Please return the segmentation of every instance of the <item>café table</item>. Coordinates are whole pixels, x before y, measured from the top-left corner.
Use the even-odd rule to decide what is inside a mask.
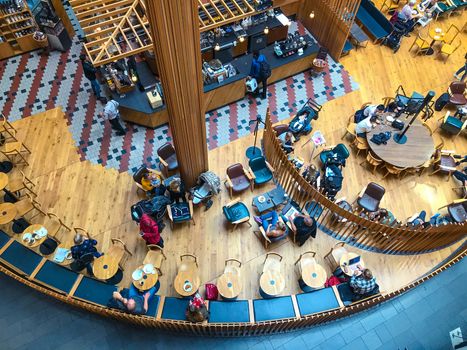
[[[7,203],[1,203],[0,206],[0,225],[8,224],[12,221],[13,221],[17,214],[17,209],[15,205],[11,203],[5,202]]]
[[[188,269],[183,271],[179,271],[174,281],[174,288],[178,294],[184,297],[190,296],[196,293],[199,288],[200,284],[200,279],[199,274],[197,269]]]
[[[348,252],[343,254],[339,262],[341,269],[346,275],[351,276],[353,275],[353,271],[349,270],[346,270],[346,268],[349,264],[349,261],[359,256],[360,255],[352,252]],[[359,264],[363,269],[365,265],[364,262],[362,258],[360,258]]]
[[[389,122],[385,122],[380,124],[375,127],[366,135],[369,146],[372,152],[385,162],[394,166],[402,168],[415,168],[420,166],[430,159],[435,150],[434,141],[429,131],[418,119],[414,121],[410,128],[405,135],[407,139],[406,143],[400,144],[394,140],[394,135],[403,131],[410,121],[404,117],[397,118],[405,123],[404,129],[400,131],[391,126]],[[386,144],[382,144],[378,145],[371,141],[372,135],[391,131],[391,137]]]
[[[430,48],[427,50],[426,55],[433,55],[434,51],[433,47],[436,41],[443,41],[445,34],[445,30],[439,27],[434,27],[436,28],[430,28],[428,32],[429,36],[432,40],[430,44]]]
[[[107,253],[94,260],[93,264],[93,273],[96,278],[102,280],[107,280],[111,278],[118,272],[120,259],[122,259],[114,255]]]
[[[285,286],[285,280],[281,272],[277,270],[268,270],[263,272],[260,278],[260,290],[269,296],[276,296],[280,294],[284,290]]]
[[[154,268],[153,273],[148,273],[144,272],[144,266],[146,265],[141,265],[134,271],[139,270],[143,271],[142,272],[141,278],[138,280],[133,279],[133,273],[132,276],[132,282],[135,287],[139,290],[142,291],[146,291],[150,289],[155,286],[158,280],[158,275],[157,270],[153,267]]]
[[[326,272],[323,267],[319,264],[315,263],[309,263],[302,267],[301,276],[302,281],[311,288],[315,289],[322,288],[326,282],[327,276]]]
[[[220,276],[217,281],[217,287],[220,295],[225,299],[233,299],[237,298],[240,293],[242,289],[242,284],[238,274],[230,272],[226,272]]]
[[[33,224],[29,226],[24,230],[22,237],[24,237],[24,234],[29,233],[33,234],[35,230],[36,231],[37,231],[43,228],[47,230],[42,224]],[[41,245],[47,238],[47,233],[46,235],[40,238],[41,239],[36,239],[32,244],[26,243],[23,239],[23,244],[31,248],[35,248]]]
[[[252,205],[256,208],[259,213],[262,213],[266,211],[274,208],[282,204],[286,201],[288,197],[282,187],[277,187],[270,191],[258,196],[254,197],[253,200]],[[260,201],[261,197],[264,197],[264,201]]]

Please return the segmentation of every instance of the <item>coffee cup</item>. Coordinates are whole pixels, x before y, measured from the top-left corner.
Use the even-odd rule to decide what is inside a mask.
[[[66,259],[68,260],[72,259],[72,252],[70,251],[68,251],[66,255]]]

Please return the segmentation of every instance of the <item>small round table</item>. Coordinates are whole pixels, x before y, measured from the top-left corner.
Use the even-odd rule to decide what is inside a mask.
[[[34,231],[37,231],[43,228],[46,229],[43,225],[39,224],[34,224],[29,226],[24,230],[23,235],[26,233],[31,233],[32,235]],[[47,235],[44,236],[37,240],[37,239],[31,244],[29,244],[23,241],[24,244],[29,247],[34,248],[39,246],[47,239]]]
[[[113,256],[108,254],[105,254],[100,257],[94,260],[93,265],[93,273],[96,278],[102,280],[107,280],[113,277],[118,271],[119,266],[117,260]]]
[[[148,274],[143,271],[144,265],[140,265],[136,270],[140,270],[142,271],[142,275],[141,279],[137,280],[132,280],[133,285],[138,289],[141,291],[146,291],[155,286],[158,280],[158,276],[157,271],[154,267],[154,273],[150,273]]]
[[[314,289],[322,288],[326,281],[327,276],[326,272],[322,266],[316,263],[310,263],[306,265],[302,268],[301,276],[302,280],[305,284]]]
[[[443,41],[444,39],[445,34],[444,29],[438,27],[436,28],[431,28],[428,32],[429,36],[432,40],[432,42],[430,44],[430,48],[427,50],[426,55],[433,55],[434,51],[433,46],[434,45],[436,41]]]
[[[174,281],[174,288],[178,294],[184,297],[190,296],[196,293],[199,288],[200,284],[200,280],[199,275],[190,270],[184,271],[179,271]],[[191,283],[191,288],[185,290],[185,285],[190,285]]]
[[[345,269],[346,266],[348,266],[349,261],[359,256],[360,255],[352,252],[348,252],[344,254],[343,254],[341,258],[339,263],[342,271],[347,275],[349,276],[353,276],[353,271]],[[360,260],[358,264],[359,265],[363,268],[365,267],[364,262],[362,258],[360,258]]]
[[[276,296],[280,294],[284,290],[285,286],[285,281],[282,275],[279,271],[275,270],[268,270],[263,272],[260,278],[260,287],[262,291],[269,296]]]
[[[10,203],[1,203],[0,206],[0,224],[2,225],[7,224],[14,220],[14,217],[15,219],[17,213],[17,209],[14,204]]]
[[[367,133],[368,144],[371,150],[381,159],[385,162],[391,165],[402,168],[414,168],[420,166],[430,159],[435,150],[434,141],[429,131],[419,120],[415,120],[405,135],[407,139],[406,143],[402,144],[397,143],[394,139],[394,134],[402,132],[394,128],[390,125],[380,124]],[[373,135],[391,130],[392,134],[386,145],[382,144],[378,145],[370,141]],[[409,120],[404,119],[405,128],[408,124]]]
[[[219,293],[223,298],[228,299],[233,299],[237,298],[240,293],[242,289],[242,284],[238,274],[230,272],[226,272],[218,278],[217,282],[217,286]]]

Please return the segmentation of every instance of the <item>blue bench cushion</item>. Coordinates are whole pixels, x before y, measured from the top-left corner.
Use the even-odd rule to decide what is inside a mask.
[[[0,230],[0,248],[1,248],[10,240],[10,236],[7,235],[9,234],[7,234],[2,230]]]
[[[42,267],[36,275],[34,279],[52,287],[57,290],[63,291],[63,292],[68,294],[73,286],[78,276],[78,274],[72,271],[53,262],[47,261]]]
[[[26,274],[26,275],[30,275],[38,265],[42,259],[42,257],[33,251],[16,241],[15,241],[1,254],[1,258],[11,265],[15,267]]]
[[[112,295],[114,291],[117,291],[117,287],[88,277],[84,277],[80,283],[74,294],[75,297],[95,303],[101,305],[106,306]]]
[[[157,312],[159,303],[160,301],[160,296],[158,295],[154,295],[150,300],[148,306],[148,310],[146,314],[146,316],[156,317]]]
[[[171,297],[166,297],[165,300],[161,318],[164,319],[176,320],[180,320],[185,321],[186,317],[185,313],[189,303],[190,299],[188,298],[184,299]]]
[[[390,34],[392,30],[392,26],[387,18],[368,0],[362,0],[361,4],[357,12],[357,18],[372,36],[376,39],[380,39]]]
[[[354,47],[350,41],[348,40],[346,40],[346,41],[343,48],[343,53],[347,53],[353,49]]]
[[[248,301],[243,300],[241,301],[210,301],[209,306],[210,314],[209,323],[227,323],[246,322],[250,321]]]
[[[333,291],[330,287],[311,292],[311,293],[298,294],[296,297],[300,312],[301,315],[304,316],[316,313],[333,309],[338,308],[339,304]]]
[[[281,319],[286,318],[294,318],[295,314],[293,305],[292,300],[290,296],[281,297],[270,299],[258,299],[253,301],[255,316],[255,321],[265,321]]]

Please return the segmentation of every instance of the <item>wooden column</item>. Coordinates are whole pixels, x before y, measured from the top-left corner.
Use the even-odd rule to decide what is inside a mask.
[[[152,0],[147,2],[147,15],[151,27],[157,63],[164,91],[165,100],[169,115],[169,123],[173,137],[181,175],[187,187],[193,185],[200,174],[208,169],[208,160],[202,86],[200,38],[197,4],[196,0]]]

